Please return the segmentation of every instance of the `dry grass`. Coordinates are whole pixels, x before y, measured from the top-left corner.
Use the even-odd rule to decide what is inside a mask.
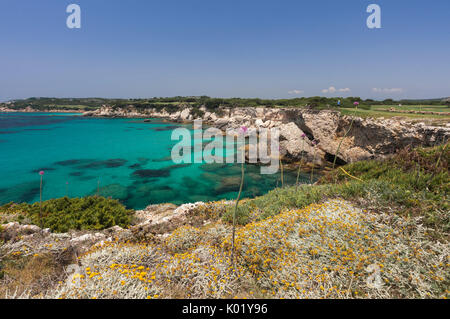
[[[158,248],[144,244],[130,244],[108,243],[104,246],[96,249],[80,259],[81,264],[80,273],[71,276],[68,281],[60,284],[58,288],[50,292],[47,297],[54,298],[131,298],[135,299],[168,298],[216,298],[226,297],[238,288],[237,276],[229,265],[229,259],[221,255],[215,248],[201,245],[186,253],[170,254]]]
[[[16,253],[1,261],[2,265],[2,278],[0,282],[0,298],[19,298],[31,295],[33,296],[38,295],[52,287],[53,283],[64,277],[63,268],[54,259],[52,255],[46,254],[36,254],[32,256],[22,256]]]

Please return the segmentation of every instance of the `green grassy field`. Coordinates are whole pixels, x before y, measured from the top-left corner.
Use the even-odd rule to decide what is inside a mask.
[[[402,106],[396,105],[384,105],[380,106],[374,105],[376,106],[372,106],[372,109],[377,111],[381,111],[388,110],[392,108],[403,111],[418,111],[437,112],[450,112],[450,107],[449,107],[445,105],[400,105]]]
[[[82,110],[95,109],[86,105],[48,105],[49,108],[58,109],[69,109],[78,110]]]
[[[398,117],[402,117],[412,119],[426,119],[441,120],[445,122],[450,121],[450,115],[442,114],[443,115],[433,114],[418,114],[412,113],[394,112],[388,111],[392,108],[402,111],[420,111],[433,112],[446,113],[450,112],[450,107],[443,105],[436,106],[426,105],[404,105],[400,106],[396,105],[372,105],[370,110],[364,109],[360,109],[356,110],[352,108],[343,108],[339,109],[343,115],[355,115],[362,117],[372,117],[377,118],[382,117],[387,118]]]

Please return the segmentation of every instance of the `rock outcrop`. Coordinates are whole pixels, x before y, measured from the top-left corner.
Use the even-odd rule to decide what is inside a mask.
[[[0,106],[0,112],[15,112],[15,110],[9,109],[10,108]]]
[[[185,204],[178,206],[171,204],[165,204],[151,205],[144,209],[136,212],[131,226],[127,229],[116,226],[100,231],[70,231],[66,233],[54,233],[49,229],[42,229],[35,225],[23,225],[17,222],[6,223],[0,227],[0,259],[3,254],[18,254],[26,256],[45,253],[54,255],[65,264],[76,262],[77,258],[96,247],[115,241],[122,242],[147,240],[163,238],[179,227],[185,225],[189,225],[197,227],[208,223],[208,217],[197,213],[197,209],[202,208],[218,211],[223,211],[225,207],[234,202],[223,202],[207,203],[200,202]]]
[[[188,224],[197,226],[202,224],[205,221],[194,214],[197,208],[206,205],[204,202],[192,203],[184,204],[178,207],[173,204],[163,204],[151,205],[145,208],[144,210],[136,211],[135,218],[135,225],[129,228],[136,238],[148,237],[148,235],[154,235],[158,236],[166,234],[181,226]]]
[[[115,108],[104,106],[98,110],[84,113],[85,116],[104,117],[164,118],[170,121],[179,122],[193,121],[197,118],[230,134],[235,134],[241,126],[249,127],[249,132],[255,132],[259,128],[280,128],[281,153],[287,161],[298,161],[303,153],[303,158],[311,162],[314,157],[320,163],[332,162],[342,138],[350,126],[352,116],[342,116],[338,111],[291,108],[265,108],[261,107],[253,108],[221,108],[214,112],[205,108],[200,108],[200,112],[194,112],[188,105],[180,107],[178,111],[170,113],[164,109],[159,110],[150,108],[143,110],[139,110],[132,106],[125,108]],[[380,158],[387,156],[408,145],[415,146],[431,146],[447,142],[450,136],[450,127],[433,126],[428,124],[395,119],[384,119],[362,118],[356,117],[353,122],[352,129],[342,142],[337,161],[342,164],[362,160]],[[314,149],[310,143],[314,140],[320,143]],[[306,139],[301,138],[302,134],[306,135]]]
[[[42,229],[35,225],[23,225],[16,222],[12,222],[1,226],[0,233],[0,240],[5,242],[1,247],[3,252],[7,253],[14,253],[19,252],[23,255],[30,255],[44,253],[51,253],[57,256],[62,256],[69,262],[76,260],[76,257],[88,251],[92,246],[104,243],[106,241],[120,240],[124,241],[131,238],[131,231],[116,226],[102,231],[95,232],[85,231],[71,231],[67,233],[53,233],[48,229]]]

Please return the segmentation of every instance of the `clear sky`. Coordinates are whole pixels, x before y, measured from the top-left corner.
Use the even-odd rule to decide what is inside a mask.
[[[241,97],[286,98],[302,96],[360,96],[364,98],[429,98],[450,96],[450,0],[270,0],[69,0],[0,0],[0,100],[41,96],[64,97],[139,97],[208,95],[218,97]],[[66,8],[71,2],[81,6],[81,29],[68,29],[66,25]],[[382,29],[368,29],[366,7],[373,2],[381,6]]]

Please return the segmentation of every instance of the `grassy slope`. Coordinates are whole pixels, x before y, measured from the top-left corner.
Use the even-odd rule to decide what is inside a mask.
[[[339,169],[323,177],[317,185],[277,189],[259,198],[243,201],[239,209],[239,227],[236,233],[236,262],[234,267],[230,266],[231,244],[229,221],[233,208],[222,203],[213,203],[198,210],[197,215],[209,219],[209,223],[202,227],[182,226],[169,236],[154,243],[107,243],[102,247],[94,248],[79,260],[83,273],[80,279],[81,289],[63,283],[43,293],[48,297],[77,298],[254,298],[450,298],[450,249],[448,241],[449,221],[449,173],[450,149],[442,146],[428,149],[404,150],[389,160],[361,162],[344,166],[345,171],[363,181],[352,178]],[[13,258],[6,266],[6,275],[13,273],[18,269],[10,265],[17,260]],[[24,271],[30,275],[29,267],[24,266]],[[378,270],[380,281],[373,277]],[[59,275],[54,269],[49,275]],[[423,222],[430,228],[421,227]]]
[[[448,240],[449,222],[449,173],[450,149],[442,147],[427,149],[404,150],[390,160],[361,162],[345,166],[347,172],[363,180],[357,181],[339,169],[322,178],[318,185],[277,189],[259,198],[243,201],[238,212],[239,227],[236,232],[236,263],[231,267],[231,231],[229,223],[234,207],[217,203],[199,209],[197,214],[210,217],[208,224],[202,227],[182,226],[157,245],[145,243],[133,244],[110,243],[103,248],[95,249],[81,259],[81,264],[92,274],[91,265],[98,265],[94,274],[101,277],[102,286],[97,280],[83,279],[83,289],[75,290],[64,285],[58,290],[50,292],[52,296],[76,298],[145,297],[158,298],[368,298],[450,298],[450,248]]]
[[[441,146],[433,148],[421,149],[404,149],[391,159],[376,161],[363,161],[344,166],[345,171],[363,181],[351,178],[340,169],[326,175],[314,186],[304,185],[298,188],[294,187],[274,190],[264,196],[252,200],[248,200],[240,205],[238,222],[242,224],[276,215],[280,210],[288,208],[302,208],[310,204],[320,202],[325,199],[338,197],[354,201],[374,209],[388,211],[407,216],[422,216],[426,224],[440,232],[448,232],[450,228],[449,204],[450,184],[450,178],[448,169],[450,161],[450,147]],[[232,213],[230,208],[225,217],[229,219]]]

